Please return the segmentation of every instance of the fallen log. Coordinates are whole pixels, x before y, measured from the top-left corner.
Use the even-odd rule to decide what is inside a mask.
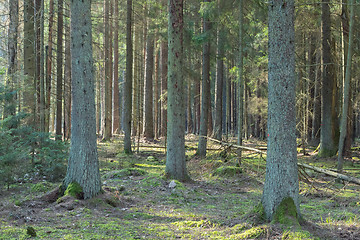
[[[328,170],[313,166],[303,163],[298,163],[298,166],[301,166],[305,168],[313,170],[317,172],[326,174],[326,175],[330,176],[346,181],[360,185],[360,179],[353,177],[349,176],[339,173]]]
[[[360,185],[360,179],[332,171],[313,166],[303,163],[297,163],[298,166],[313,170],[317,172],[326,174],[326,175],[334,177],[342,180]],[[246,147],[234,144],[225,143],[221,141],[211,138],[207,137],[212,141],[217,142],[223,145],[231,146],[235,148],[238,148],[256,152],[262,154],[266,154],[266,152],[253,148]],[[266,161],[264,158],[263,159]]]

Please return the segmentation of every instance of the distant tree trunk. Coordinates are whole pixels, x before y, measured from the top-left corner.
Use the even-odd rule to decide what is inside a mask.
[[[63,89],[63,4],[63,0],[58,0],[58,16],[57,49],[57,74],[56,95],[56,139],[61,141],[62,137],[62,119]]]
[[[192,91],[192,86],[191,81],[188,81],[187,84],[187,133],[192,133],[193,131],[193,120],[191,107]]]
[[[112,125],[111,123],[112,117],[112,78],[111,65],[112,63],[110,45],[111,45],[110,30],[110,22],[109,18],[110,8],[110,0],[104,0],[104,19],[105,31],[104,38],[105,44],[104,42],[104,47],[105,55],[104,53],[105,61],[105,86],[104,93],[105,99],[104,114],[105,112],[103,124],[104,123],[103,130],[104,128],[103,137],[103,141],[107,141],[110,140],[112,133],[111,129]]]
[[[41,90],[41,69],[43,68],[41,64],[42,58],[41,50],[42,48],[41,34],[42,30],[41,20],[42,12],[42,0],[36,0],[34,1],[35,5],[35,38],[35,48],[36,64],[35,77],[36,99],[36,115],[35,120],[39,125],[38,124],[38,129],[39,131],[43,131],[43,122],[40,115],[42,109],[41,96],[40,98]]]
[[[70,138],[71,130],[71,54],[70,27],[70,21],[66,21],[65,28],[66,29],[65,34],[65,56],[64,77],[64,139],[67,140]],[[65,16],[70,16],[70,10],[67,8]],[[69,4],[70,0],[69,2],[66,4]]]
[[[15,88],[17,81],[16,73],[17,69],[17,46],[18,40],[17,42],[18,35],[19,13],[19,4],[18,0],[14,0],[9,2],[9,17],[10,19],[8,31],[8,70],[7,70],[9,78],[7,82],[7,86],[13,91]],[[16,102],[15,104],[16,95],[14,94],[11,98],[7,103],[7,104],[4,108],[4,118],[16,114]],[[13,125],[8,127],[12,128],[17,126]]]
[[[153,79],[154,57],[154,38],[153,34],[148,34],[146,44],[146,57],[145,64],[144,87],[144,106],[143,129],[143,136],[148,140],[154,140],[153,115]]]
[[[314,83],[314,97],[312,125],[312,132],[311,134],[312,142],[317,145],[319,142],[320,138],[320,134],[321,114],[321,97],[320,92],[321,94],[320,79],[322,74],[321,71],[321,67],[317,66],[315,70]],[[316,59],[316,64],[320,65],[321,62],[320,57],[321,59],[320,54],[317,54]]]
[[[25,78],[24,82],[23,101],[23,105],[22,110],[28,113],[30,115],[27,119],[26,124],[37,130],[37,125],[35,121],[36,113],[36,98],[35,77],[36,69],[35,40],[34,17],[34,8],[35,8],[33,0],[24,0],[24,74]]]
[[[157,49],[155,55],[154,75],[154,137],[156,140],[159,136],[159,126],[160,120],[159,113],[159,53]],[[157,42],[156,39],[155,42]]]
[[[210,89],[210,34],[209,32],[211,28],[211,23],[207,15],[204,19],[204,23],[203,30],[207,37],[208,38],[203,45],[203,61],[202,80],[201,105],[200,122],[199,141],[198,145],[197,154],[202,157],[206,156],[207,139],[208,127],[208,116],[210,105],[209,107]],[[211,0],[206,0],[203,2],[211,2]]]
[[[134,64],[133,69],[134,67],[133,88],[132,98],[133,97],[132,103],[133,101],[132,108],[132,113],[134,117],[133,120],[132,130],[132,134],[133,136],[137,136],[138,132],[138,124],[140,120],[139,117],[140,110],[139,107],[140,83],[140,68],[141,68],[140,64],[141,60],[140,59],[139,52],[141,51],[140,40],[140,34],[141,36],[140,29],[141,29],[139,24],[134,25]]]
[[[46,88],[45,95],[45,132],[49,132],[50,128],[50,115],[51,93],[51,89],[52,67],[52,52],[53,44],[52,46],[53,38],[53,34],[54,12],[54,2],[55,1],[51,0],[49,2],[49,11],[48,42],[47,48],[46,67],[46,75],[45,84]]]
[[[166,167],[165,171],[168,177],[176,179],[183,182],[189,178],[186,168],[185,149],[185,118],[184,95],[183,64],[183,23],[183,0],[168,0],[169,11],[168,32],[169,59],[168,72],[168,109],[167,148]]]
[[[348,49],[346,65],[346,72],[344,85],[342,114],[341,118],[340,131],[339,147],[338,158],[338,163],[337,168],[338,172],[342,172],[343,168],[343,154],[345,143],[345,139],[347,131],[348,114],[350,90],[351,73],[352,59],[352,51],[353,47],[352,45],[353,39],[354,17],[354,0],[350,0],[350,6],[351,12],[350,17],[349,36]]]
[[[93,197],[101,191],[101,184],[97,151],[96,134],[95,106],[94,83],[94,73],[92,53],[91,1],[77,1],[71,1],[71,37],[72,41],[71,45],[72,61],[72,76],[74,80],[72,83],[72,97],[73,101],[72,110],[72,126],[70,152],[67,171],[63,186],[63,190],[67,188],[69,184],[76,182],[81,186],[84,194],[84,199],[88,199]]]
[[[336,154],[336,148],[333,135],[333,130],[334,120],[332,116],[332,109],[333,107],[331,103],[333,102],[333,82],[331,70],[332,66],[329,66],[332,64],[331,59],[331,31],[330,10],[328,0],[322,0],[322,46],[323,52],[322,56],[323,60],[322,87],[321,94],[322,92],[321,107],[321,124],[320,145],[319,156],[323,157],[327,157],[332,156]]]
[[[167,42],[161,42],[160,51],[161,81],[161,100],[162,98],[161,105],[161,120],[162,118],[161,127],[161,136],[166,136],[167,132],[167,84],[168,64],[168,47]]]
[[[285,208],[284,212],[295,219],[300,219],[299,194],[299,189],[297,163],[296,134],[295,105],[295,57],[294,4],[294,0],[290,0],[285,2],[279,1],[273,1],[269,3],[269,58],[268,87],[269,91],[268,96],[268,141],[266,171],[266,175],[262,201],[266,219],[272,221],[276,212],[281,205]],[[296,208],[296,212],[289,211]]]
[[[217,55],[216,72],[215,95],[215,99],[214,128],[213,137],[218,140],[221,140],[222,136],[222,107],[223,103],[222,102],[223,99],[222,92],[223,94],[224,64],[224,37],[225,31],[223,30],[224,26],[218,26],[217,47]]]
[[[244,97],[243,99],[244,91],[244,81],[243,60],[243,49],[244,45],[243,40],[243,0],[240,0],[239,9],[240,10],[239,15],[239,26],[240,24],[239,33],[239,61],[238,65],[239,71],[239,106],[238,127],[238,145],[242,146],[244,129],[243,130],[244,122]],[[240,159],[241,157],[241,151],[238,152]]]
[[[119,133],[120,131],[120,110],[119,91],[119,70],[118,66],[119,62],[119,42],[118,38],[119,18],[119,11],[118,7],[119,3],[118,0],[114,0],[114,69],[113,90],[113,121],[112,119],[113,126],[112,128],[114,133]]]
[[[132,107],[132,80],[133,72],[132,68],[133,62],[133,58],[132,35],[132,0],[127,0],[127,9],[126,32],[126,47],[127,45],[126,52],[126,77],[124,83],[123,92],[124,112],[123,116],[124,122],[124,134],[125,132],[124,141],[124,153],[132,153],[131,146],[131,131],[132,113],[131,115]]]

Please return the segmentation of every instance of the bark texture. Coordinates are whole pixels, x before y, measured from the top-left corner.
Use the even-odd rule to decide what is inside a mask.
[[[183,181],[188,179],[188,175],[186,170],[185,149],[185,117],[184,94],[184,83],[182,71],[183,63],[183,0],[168,0],[169,11],[168,32],[168,43],[169,49],[168,58],[169,62],[168,69],[168,122],[167,135],[168,139],[167,144],[166,170],[165,170],[168,177]]]
[[[262,200],[266,218],[269,220],[273,219],[277,209],[284,200],[291,198],[296,206],[297,213],[297,217],[300,217],[299,199],[299,188],[297,168],[296,130],[295,111],[295,48],[294,44],[295,40],[294,25],[294,0],[280,1],[269,1],[269,60],[268,87],[269,91],[268,100],[268,148],[267,153],[266,176]]]
[[[90,1],[85,1],[75,0],[71,2],[71,41],[72,63],[72,98],[73,102],[72,109],[72,124],[70,154],[68,163],[68,167],[64,183],[64,189],[71,183],[74,182],[78,183],[82,187],[85,199],[91,198],[98,194],[101,190],[101,184],[97,151],[96,134],[95,105],[94,75],[92,51],[91,14],[91,5]]]

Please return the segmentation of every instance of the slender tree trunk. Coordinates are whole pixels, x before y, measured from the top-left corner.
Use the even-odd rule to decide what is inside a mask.
[[[114,69],[113,90],[113,115],[112,113],[113,118],[112,122],[113,126],[112,128],[114,133],[119,133],[120,131],[120,110],[119,91],[119,67],[118,69],[119,61],[119,46],[118,39],[119,17],[119,11],[118,7],[119,3],[118,0],[114,0]]]
[[[183,17],[183,0],[168,0],[169,11],[168,32],[168,41],[169,51],[168,58],[169,62],[168,69],[168,123],[167,134],[168,138],[167,145],[166,167],[165,172],[169,178],[174,178],[181,181],[186,181],[189,177],[186,170],[185,149],[185,116],[184,95],[183,64]]]
[[[51,94],[51,90],[52,68],[52,62],[53,34],[54,12],[54,0],[50,0],[49,3],[49,13],[48,40],[48,44],[46,48],[47,55],[46,60],[46,75],[45,84],[46,88],[45,95],[45,132],[49,132],[50,128],[50,116]]]
[[[286,216],[282,216],[284,223],[288,223],[292,218],[296,219],[300,219],[299,195],[299,189],[297,163],[296,134],[295,105],[295,50],[294,11],[295,9],[293,0],[284,2],[280,1],[273,1],[269,3],[269,58],[268,87],[269,91],[268,100],[268,147],[267,152],[266,175],[262,201],[266,219],[270,221],[272,220],[279,221],[279,219],[273,219],[280,205],[284,210]],[[294,207],[296,212],[290,212]]]
[[[312,124],[312,131],[311,135],[312,141],[316,146],[319,142],[320,138],[320,134],[321,114],[321,97],[320,92],[321,94],[320,79],[322,74],[321,71],[321,67],[317,66],[315,71],[314,88],[314,102]],[[319,65],[321,64],[321,58],[319,53],[318,52],[316,59],[316,64]]]
[[[167,132],[167,84],[168,64],[168,47],[166,42],[161,42],[160,56],[161,68],[161,119],[162,119],[161,126],[161,136],[166,136]]]
[[[156,140],[159,136],[159,93],[159,55],[158,48],[155,52],[155,56],[154,75],[154,137]],[[157,42],[156,39],[155,42]]]
[[[63,115],[62,117],[63,91],[63,4],[63,0],[58,0],[58,25],[57,46],[57,74],[56,95],[56,137],[57,141],[62,139],[62,121]]]
[[[67,140],[70,138],[71,130],[71,76],[71,55],[70,28],[70,21],[67,20],[65,26],[66,31],[65,32],[65,56],[64,77],[64,131],[63,129],[64,135],[64,139]],[[70,16],[70,11],[67,7],[65,16]],[[66,4],[66,5],[71,2],[69,0]]]
[[[112,77],[111,66],[112,62],[111,55],[111,49],[110,44],[111,46],[110,29],[110,0],[104,0],[104,17],[105,33],[104,38],[105,44],[104,42],[104,47],[105,55],[104,53],[105,61],[105,87],[104,91],[105,95],[104,118],[104,124],[103,141],[109,141],[111,137],[112,133],[111,126],[112,128],[112,122],[111,124],[112,116]]]
[[[207,139],[208,127],[208,114],[210,106],[209,107],[210,89],[210,40],[208,39],[203,45],[203,64],[202,81],[201,104],[200,123],[199,140],[197,154],[202,157],[206,156]],[[204,32],[207,36],[207,38],[210,38],[211,23],[208,17],[204,17]],[[206,0],[203,2],[211,2],[211,0]]]
[[[132,0],[127,0],[127,10],[126,31],[126,47],[127,45],[126,52],[126,77],[124,83],[124,89],[123,93],[124,101],[124,112],[123,116],[124,120],[124,131],[125,135],[124,140],[124,153],[132,153],[131,146],[131,127],[132,117],[131,113],[132,109],[132,81],[133,71],[132,67],[133,61],[132,35]]]
[[[148,140],[154,140],[153,115],[153,77],[154,55],[154,38],[153,34],[148,34],[146,44],[146,57],[145,64],[144,87],[144,106],[143,129],[143,136]]]
[[[37,129],[37,125],[35,121],[36,113],[36,90],[35,85],[36,67],[35,43],[34,14],[34,8],[35,8],[33,0],[24,0],[24,62],[24,76],[25,76],[23,96],[23,105],[22,110],[28,113],[30,115],[27,119],[26,124],[36,129]]]
[[[331,70],[332,66],[329,66],[332,64],[331,59],[331,31],[330,10],[328,0],[322,0],[322,43],[323,51],[322,58],[323,64],[322,83],[322,87],[321,94],[322,92],[321,107],[321,124],[320,145],[319,156],[323,157],[327,157],[332,156],[336,153],[336,148],[333,136],[333,130],[334,120],[332,116],[332,112],[333,107],[331,103],[333,102],[333,82]]]
[[[63,189],[67,189],[68,185],[75,182],[81,186],[84,194],[84,199],[88,199],[93,197],[101,191],[101,184],[97,151],[96,134],[95,106],[94,75],[94,71],[92,53],[91,1],[71,1],[71,32],[72,76],[74,80],[72,83],[72,97],[73,101],[72,116],[72,126],[70,152],[67,171],[63,185]]]
[[[243,40],[243,0],[240,0],[239,9],[240,10],[239,15],[239,27],[240,25],[239,32],[239,61],[238,65],[239,71],[239,107],[238,126],[238,145],[242,146],[243,139],[244,113],[244,81],[243,60],[243,49],[244,45]],[[241,157],[241,151],[238,152],[240,159]]]
[[[218,140],[222,140],[222,102],[223,98],[222,94],[223,90],[224,72],[224,37],[225,31],[223,30],[224,26],[218,26],[217,47],[217,57],[216,72],[215,95],[215,101],[214,128],[213,137]],[[220,5],[219,8],[221,7]]]
[[[34,13],[35,21],[34,19],[35,27],[35,52],[36,60],[35,58],[36,63],[35,78],[36,100],[36,111],[35,122],[39,124],[38,126],[38,130],[42,132],[42,127],[40,123],[42,122],[40,117],[41,105],[41,100],[40,96],[41,92],[41,67],[42,69],[41,62],[41,20],[42,4],[42,0],[36,0],[34,1],[35,5],[35,15]]]
[[[19,0],[14,0],[9,2],[9,17],[10,19],[8,31],[8,69],[7,71],[9,78],[7,82],[7,85],[12,92],[17,84],[17,79],[16,75],[17,69],[17,48],[18,40],[17,42],[18,35],[19,13]],[[13,94],[4,109],[4,118],[12,115],[13,117],[16,113],[16,105],[15,101],[17,95]],[[14,125],[10,125],[12,126],[7,126],[10,128],[17,127]]]
[[[141,62],[139,54],[141,48],[140,45],[140,29],[141,29],[139,24],[137,24],[136,26],[135,24],[134,37],[134,67],[133,88],[133,92],[132,96],[133,98],[132,113],[134,117],[133,120],[132,130],[132,134],[133,136],[137,136],[138,132],[138,124],[140,120],[139,117],[140,110],[139,109],[139,103],[138,101],[140,93],[140,67],[141,69],[140,62]]]
[[[338,163],[337,168],[338,172],[342,172],[344,159],[343,159],[345,140],[347,129],[349,100],[350,92],[351,71],[352,61],[352,51],[353,47],[352,45],[353,39],[354,17],[354,0],[350,0],[350,17],[349,36],[348,49],[346,65],[346,72],[344,85],[343,100],[342,114],[341,118],[340,131],[339,148],[338,157]]]

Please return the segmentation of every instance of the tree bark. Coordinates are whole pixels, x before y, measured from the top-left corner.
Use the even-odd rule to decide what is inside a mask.
[[[243,24],[244,26],[243,19],[243,0],[240,0],[239,7],[239,26],[240,24],[239,33],[239,61],[238,65],[239,71],[239,106],[238,127],[238,141],[237,141],[239,145],[242,145],[243,140],[243,136],[244,130],[243,131],[244,121],[244,81],[243,60],[243,50],[244,46],[243,39]],[[240,159],[241,157],[241,151],[238,152]]]
[[[205,16],[203,21],[204,21],[203,31],[207,38],[203,45],[203,63],[202,78],[202,82],[201,89],[202,87],[201,98],[201,104],[200,123],[199,140],[197,154],[202,157],[206,157],[206,152],[207,138],[206,138],[208,131],[208,116],[210,105],[209,107],[210,89],[210,35],[211,23],[208,17],[209,16]],[[211,0],[206,0],[203,2],[207,3],[211,2]]]
[[[153,115],[153,77],[154,55],[154,35],[149,33],[147,37],[146,46],[145,72],[144,79],[144,106],[143,129],[143,136],[148,140],[154,140]]]
[[[160,58],[161,78],[161,127],[161,136],[166,136],[167,132],[167,84],[168,64],[168,47],[167,42],[161,42],[160,49]]]
[[[168,111],[167,146],[166,169],[165,171],[169,178],[173,178],[183,182],[189,178],[186,170],[185,149],[185,118],[184,95],[183,64],[183,29],[184,25],[183,18],[183,0],[168,0],[169,11],[168,32],[168,41],[169,51],[168,58],[169,62],[168,69]]]
[[[63,0],[58,0],[58,16],[57,49],[57,73],[56,94],[56,137],[54,137],[58,140],[62,140],[62,121],[63,115],[62,117],[63,91],[63,4]]]
[[[92,51],[91,1],[71,1],[71,2],[71,42],[72,64],[72,76],[74,80],[72,83],[72,97],[73,101],[72,110],[72,126],[70,152],[67,171],[64,183],[63,189],[66,189],[69,184],[75,182],[81,186],[84,194],[84,199],[88,199],[93,197],[101,191],[101,184],[97,151],[96,134],[95,105],[94,80],[94,73]]]
[[[296,218],[300,218],[298,173],[297,166],[296,131],[295,108],[295,57],[294,4],[294,0],[284,1],[270,1],[268,9],[269,17],[269,58],[268,87],[269,91],[268,96],[268,145],[267,154],[266,175],[262,201],[266,219],[271,221],[281,203],[288,198],[292,199],[293,203],[296,208],[296,213],[289,213]]]
[[[126,77],[124,83],[123,91],[124,103],[124,112],[123,116],[124,122],[124,131],[125,135],[124,140],[124,153],[132,153],[131,146],[131,129],[132,113],[131,115],[132,107],[132,81],[133,71],[132,67],[133,63],[133,58],[132,35],[132,0],[127,0],[127,9],[126,32],[126,47],[127,45],[126,52]]]
[[[113,90],[113,111],[112,118],[113,116],[112,125],[113,133],[119,133],[120,131],[120,118],[120,112],[119,81],[119,45],[118,33],[119,23],[119,11],[118,7],[119,3],[118,0],[114,0],[114,54],[114,69]]]

